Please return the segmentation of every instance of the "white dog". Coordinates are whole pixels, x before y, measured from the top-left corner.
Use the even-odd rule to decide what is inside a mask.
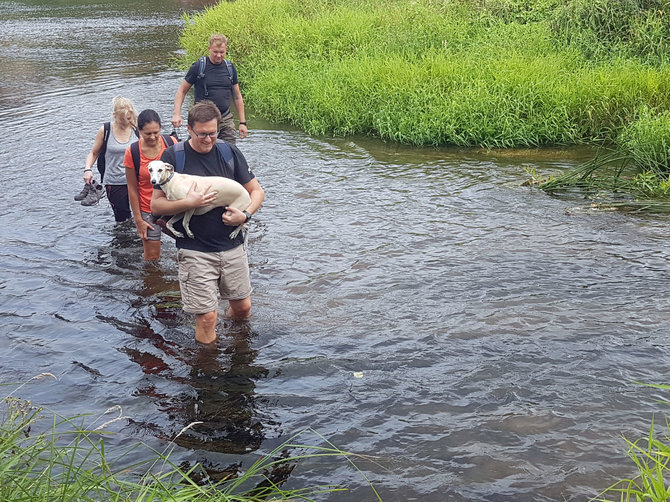
[[[155,159],[148,164],[151,184],[160,185],[168,200],[177,200],[185,198],[192,186],[197,183],[201,188],[210,185],[208,192],[217,192],[216,199],[209,206],[194,208],[171,217],[165,226],[178,237],[183,237],[182,233],[174,230],[173,224],[183,218],[183,227],[190,238],[194,237],[189,227],[190,218],[194,215],[201,215],[216,207],[233,207],[243,211],[250,205],[251,201],[248,191],[239,183],[229,178],[214,176],[196,176],[175,172],[172,165]],[[234,238],[244,225],[240,225],[231,233],[230,237]]]

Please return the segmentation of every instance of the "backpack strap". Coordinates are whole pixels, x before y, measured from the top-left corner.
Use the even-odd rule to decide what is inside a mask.
[[[110,134],[111,124],[110,122],[104,122],[103,127],[104,133],[102,146],[97,158],[97,168],[100,174],[100,182],[102,183],[106,166],[105,156],[106,152],[108,139]]]
[[[205,79],[205,69],[207,60],[207,56],[203,56],[198,60],[199,68],[197,77],[196,84],[201,81],[202,89],[202,95],[198,92],[196,97],[196,101],[203,99],[207,99],[209,95]],[[227,59],[224,59],[225,64],[229,77],[231,88],[233,87],[233,66],[231,61]],[[196,89],[193,90],[196,92]]]
[[[198,92],[198,96],[196,96],[196,101],[203,99],[205,99],[209,96],[205,80],[204,81],[205,74],[205,70],[207,58],[206,56],[202,56],[199,60],[199,71],[197,77],[196,84],[201,83],[203,90],[202,97]],[[198,86],[197,85],[195,90],[194,88],[194,94],[196,91]]]
[[[230,175],[234,175],[234,158],[232,150],[228,144],[224,140],[217,139],[216,148],[230,170]],[[184,141],[176,143],[174,146],[175,158],[175,172],[181,173],[184,171],[185,163]]]
[[[233,83],[233,67],[231,61],[227,59],[225,59],[226,68],[227,68],[231,84],[231,88],[234,84]]]
[[[130,145],[130,150],[134,167],[138,182],[139,182],[140,172],[140,151],[139,140]]]
[[[106,149],[107,143],[111,129],[111,122],[105,122],[103,125],[104,133],[103,144],[103,148]]]
[[[234,174],[234,159],[232,150],[228,144],[224,140],[217,139],[216,146],[218,151],[220,155],[223,159],[230,170],[230,176],[232,177]]]
[[[174,145],[175,161],[175,172],[181,173],[184,170],[185,162],[184,141],[180,141]]]

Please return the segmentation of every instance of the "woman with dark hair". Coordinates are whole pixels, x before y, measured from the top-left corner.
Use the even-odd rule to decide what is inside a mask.
[[[147,166],[152,160],[159,160],[164,150],[169,146],[177,142],[175,137],[161,134],[161,121],[157,112],[151,109],[145,109],[138,115],[137,124],[140,135],[140,140],[128,147],[125,153],[123,164],[126,169],[126,178],[130,203],[138,234],[142,240],[144,249],[144,260],[153,261],[160,259],[161,247],[161,227],[155,223],[151,215],[151,201],[153,190]]]

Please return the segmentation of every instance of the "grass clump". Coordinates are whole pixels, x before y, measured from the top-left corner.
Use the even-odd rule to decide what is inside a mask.
[[[667,176],[670,170],[670,111],[666,111],[660,114],[653,114],[646,108],[638,120],[623,128],[618,140],[621,149],[630,152],[631,159],[636,165],[641,166],[646,170],[661,176]]]
[[[628,456],[634,463],[637,473],[635,477],[624,479],[614,484],[589,502],[609,502],[665,502],[670,499],[670,422],[666,419],[665,428],[658,435],[653,419],[648,437],[635,441],[624,438],[628,446]],[[662,389],[670,389],[669,385],[647,384],[641,384],[650,387]]]
[[[239,0],[219,4],[187,19],[181,42],[186,51],[181,64],[188,64],[207,51],[207,39],[212,32],[224,32],[230,39],[230,56],[240,69],[240,84],[251,109],[268,119],[292,124],[314,135],[365,135],[416,146],[477,146],[501,148],[591,144],[617,149],[616,157],[627,157],[626,169],[589,163],[562,180],[563,188],[570,179],[604,184],[615,190],[631,190],[647,199],[667,196],[668,152],[658,140],[670,109],[670,0]],[[557,183],[543,186],[548,191],[557,189]]]
[[[632,442],[624,438],[628,446],[628,456],[633,462],[638,472],[637,477],[624,479],[611,486],[598,496],[590,500],[590,502],[643,502],[665,502],[670,499],[670,468],[668,464],[670,460],[670,444],[668,444],[670,429],[670,423],[666,422],[666,433],[664,439],[660,440],[655,438],[653,421],[648,438]]]
[[[69,418],[34,407],[29,403],[10,396],[2,401],[0,412],[0,501],[100,501],[133,502],[157,500],[217,502],[275,500],[309,500],[322,493],[346,490],[342,487],[333,485],[282,491],[281,486],[299,462],[328,457],[344,458],[356,469],[352,455],[337,448],[312,430],[303,431],[258,460],[244,472],[234,472],[220,481],[214,481],[200,465],[175,465],[170,459],[173,443],[161,452],[136,444],[113,456],[105,449],[105,428],[113,422],[126,419],[117,408],[118,416],[100,425],[86,423],[86,416]],[[307,446],[296,442],[299,437],[309,433],[315,435],[326,446]],[[51,426],[41,432],[36,431],[45,421],[45,417],[50,417]],[[142,455],[146,460],[129,461],[131,452],[134,458]],[[370,485],[376,499],[381,500],[374,488]],[[147,454],[142,454],[141,448],[147,448]]]
[[[605,207],[636,208],[653,208],[659,210],[670,210],[670,111],[657,115],[653,114],[646,108],[639,113],[639,119],[622,128],[617,140],[618,148],[604,155],[600,155],[588,162],[559,176],[540,183],[539,187],[549,193],[558,193],[576,190],[599,193],[606,191],[613,193],[623,193],[636,198],[623,202],[600,204]]]

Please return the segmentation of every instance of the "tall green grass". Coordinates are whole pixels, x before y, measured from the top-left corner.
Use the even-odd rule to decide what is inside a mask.
[[[666,53],[662,49],[668,28],[667,16],[658,13],[654,0],[598,0],[594,2],[546,0],[241,0],[221,3],[188,20],[181,41],[186,50],[184,65],[205,53],[209,34],[218,30],[230,37],[229,55],[238,66],[245,99],[258,114],[273,120],[291,123],[314,135],[368,135],[406,144],[506,147],[535,146],[554,144],[614,143],[625,126],[636,121],[645,106],[660,113],[670,109],[670,68],[665,63]],[[659,42],[644,51],[645,41]]]
[[[639,119],[622,128],[617,139],[617,149],[604,155],[600,155],[589,161],[555,178],[545,180],[538,185],[549,194],[577,190],[600,194],[604,191],[611,193],[623,193],[634,196],[636,200],[623,202],[609,202],[600,204],[609,208],[636,209],[645,208],[666,211],[670,210],[670,111],[657,115],[644,108],[639,115]]]
[[[340,450],[314,431],[303,431],[260,458],[244,472],[234,473],[216,483],[200,465],[185,468],[170,459],[174,444],[169,443],[162,452],[137,443],[120,452],[111,453],[106,447],[106,430],[111,423],[125,419],[119,409],[107,410],[118,414],[114,418],[93,420],[87,416],[65,417],[32,405],[9,394],[0,403],[0,500],[41,502],[102,501],[129,502],[151,501],[238,502],[266,500],[310,500],[326,492],[343,491],[344,487],[331,485],[289,490],[283,490],[281,486],[293,469],[302,462],[328,458],[344,460],[357,470],[354,460],[357,456]],[[324,446],[311,446],[299,443],[299,439],[309,436],[321,442]],[[381,501],[374,487],[370,484],[371,495]],[[128,460],[132,458],[144,458],[140,461]],[[51,424],[44,428],[45,421]]]
[[[658,431],[653,420],[648,437],[633,441],[624,438],[628,446],[628,455],[637,471],[636,476],[621,480],[608,488],[589,502],[667,502],[670,498],[670,422],[666,419],[665,427]],[[641,384],[651,387],[668,390],[670,386],[657,384]]]

